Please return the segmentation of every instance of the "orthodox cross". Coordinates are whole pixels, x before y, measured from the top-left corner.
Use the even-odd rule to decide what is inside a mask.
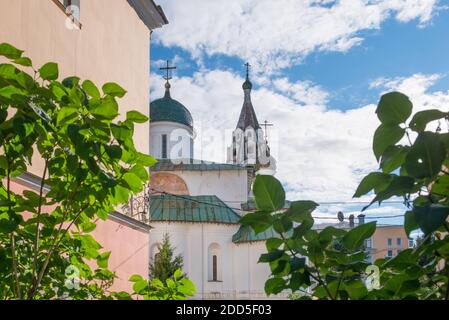
[[[246,78],[248,81],[249,77],[249,69],[251,66],[248,62],[244,64],[246,67]]]
[[[266,119],[262,125],[264,128],[265,137],[265,141],[268,142],[267,126],[268,127],[273,126],[273,124],[268,123],[268,122]]]
[[[171,72],[173,70],[177,68],[174,66],[170,66],[169,64],[169,60],[166,61],[166,65],[165,67],[161,67],[160,70],[162,70],[166,71],[166,75],[163,77],[167,82],[172,79]]]

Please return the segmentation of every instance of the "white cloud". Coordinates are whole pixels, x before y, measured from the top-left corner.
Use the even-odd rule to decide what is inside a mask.
[[[379,124],[375,111],[377,101],[358,108],[345,111],[331,109],[320,104],[326,101],[327,93],[312,83],[290,83],[282,77],[277,84],[285,94],[280,93],[269,86],[255,87],[252,93],[252,99],[259,121],[268,120],[275,125],[270,132],[270,143],[277,162],[277,176],[284,184],[289,199],[311,199],[319,202],[340,201],[353,201],[352,196],[359,183],[364,176],[378,167],[371,149],[373,133]],[[229,71],[216,70],[196,72],[192,77],[175,78],[172,82],[172,97],[180,101],[191,111],[198,136],[195,141],[195,157],[220,162],[226,161],[225,149],[230,141],[232,131],[236,125],[243,101],[242,82],[245,80]],[[383,83],[387,90],[401,89],[410,95],[418,110],[425,108],[436,107],[447,111],[449,107],[449,92],[429,92],[429,88],[440,76],[416,74],[408,78],[383,79],[372,85],[378,87]],[[333,216],[339,209],[347,213],[356,209],[357,205],[333,205],[321,207],[317,212]],[[153,76],[151,84],[152,100],[163,95],[163,80],[158,76]],[[293,89],[297,86],[306,98],[294,97]],[[382,212],[396,212],[395,207],[382,208]],[[370,196],[360,200],[372,200]],[[210,141],[211,136],[215,136],[214,141]]]
[[[283,93],[287,95],[293,99],[297,102],[308,105],[325,105],[328,101],[329,94],[325,90],[309,81],[298,81],[294,83],[290,83],[287,78],[284,77],[273,80],[274,87]]]
[[[364,41],[360,31],[378,29],[385,20],[392,17],[401,22],[418,21],[419,26],[424,26],[429,23],[437,10],[438,0],[341,0],[337,1],[321,0],[217,0],[211,1],[201,0],[178,1],[174,0],[159,1],[171,22],[155,34],[155,40],[166,46],[177,46],[188,51],[200,61],[204,55],[222,54],[237,57],[251,62],[257,71],[271,72],[299,62],[310,53],[318,51],[346,51]]]

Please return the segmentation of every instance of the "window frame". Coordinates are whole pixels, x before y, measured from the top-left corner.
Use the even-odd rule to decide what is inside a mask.
[[[164,159],[168,159],[168,135],[166,134],[162,134],[161,137],[161,158]]]

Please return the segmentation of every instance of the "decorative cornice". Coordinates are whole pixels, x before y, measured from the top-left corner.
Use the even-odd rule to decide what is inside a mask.
[[[154,29],[162,27],[164,25],[169,23],[161,7],[155,4],[153,0],[128,0],[128,2],[133,8],[136,12],[139,17],[150,30],[154,30]]]

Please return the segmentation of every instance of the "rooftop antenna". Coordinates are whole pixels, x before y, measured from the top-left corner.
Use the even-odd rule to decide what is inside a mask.
[[[344,220],[344,216],[342,212],[340,210],[337,214],[337,217],[340,222],[343,222]]]

